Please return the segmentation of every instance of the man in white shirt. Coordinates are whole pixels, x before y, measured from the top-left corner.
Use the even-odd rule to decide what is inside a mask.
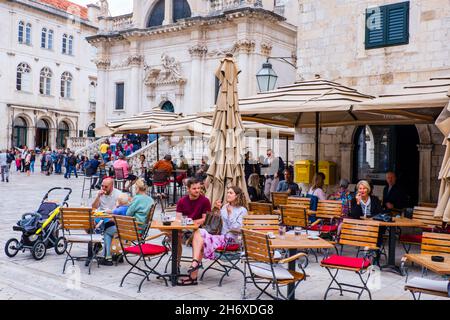
[[[102,181],[101,189],[98,193],[92,204],[92,210],[101,210],[107,213],[111,213],[116,206],[116,202],[118,198],[122,192],[114,188],[114,182],[112,178],[107,178]]]
[[[1,177],[1,181],[4,182],[6,177],[6,182],[9,182],[9,166],[7,162],[8,154],[6,150],[1,150],[0,153],[0,163]]]

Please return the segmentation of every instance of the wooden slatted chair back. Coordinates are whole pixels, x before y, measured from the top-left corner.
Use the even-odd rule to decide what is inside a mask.
[[[422,223],[428,227],[442,227],[442,218],[435,218],[434,215],[435,208],[427,207],[420,207],[416,206],[418,207],[414,207],[413,214],[413,219]]]
[[[292,197],[288,197],[287,205],[293,205],[301,207],[305,209],[309,209],[310,207],[310,203],[311,199],[310,198]]]
[[[92,212],[91,208],[66,208],[62,207],[61,210],[61,227],[65,230],[69,231],[78,230],[82,230],[90,233],[94,227],[93,222],[92,216]]]
[[[354,219],[344,219],[343,222],[339,240],[339,244],[366,248],[371,249],[378,249],[377,244],[379,232],[379,222],[375,221]]]
[[[269,252],[268,239],[266,233],[258,232],[253,230],[249,230],[245,228],[242,229],[242,234],[245,251],[246,256],[249,261],[253,261],[267,263],[272,263],[270,255],[269,257]],[[270,254],[274,254],[271,251]]]
[[[254,202],[250,202],[249,205],[249,210],[252,215],[269,215],[273,214],[273,205],[270,203]]]
[[[262,232],[278,232],[279,224],[279,217],[276,215],[248,215],[243,217],[243,227],[250,230],[254,230]]]
[[[290,194],[290,192],[272,192],[271,195],[272,199],[272,203],[274,207],[278,207],[281,205],[286,205],[288,201],[288,198]]]
[[[435,208],[437,207],[437,204],[436,203],[420,202],[418,204],[419,207]]]
[[[282,205],[284,206],[280,206],[281,210],[282,224],[286,226],[299,227],[306,228],[308,225],[308,220],[307,218],[305,209],[298,206],[292,205]]]
[[[138,230],[138,226],[135,219],[129,216],[123,216],[115,215],[113,216],[116,226],[118,235],[121,242],[127,241],[136,242],[142,242],[142,237]]]
[[[422,238],[421,253],[430,254],[450,254],[450,234],[442,233],[436,233],[424,232]]]
[[[315,211],[310,211],[315,214],[317,218],[330,219],[337,219],[341,218],[343,214],[342,211],[342,202],[338,200],[320,200],[318,201],[317,210]]]

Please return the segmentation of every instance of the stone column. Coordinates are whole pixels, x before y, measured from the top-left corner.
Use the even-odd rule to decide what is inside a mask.
[[[127,88],[126,103],[126,109],[127,107],[126,113],[131,116],[137,114],[141,111],[140,104],[141,90],[142,83],[140,75],[140,70],[143,63],[144,59],[142,55],[137,54],[137,47],[135,51],[128,59],[128,61],[130,68],[131,75],[129,87]]]
[[[419,202],[431,202],[431,178],[432,156],[433,144],[419,144],[418,148],[420,160],[419,167]]]
[[[201,92],[201,77],[202,73],[201,71],[203,62],[203,58],[207,52],[207,47],[201,44],[193,45],[189,50],[192,59],[191,64],[190,88],[191,90],[190,95],[192,103],[192,112],[194,113],[201,112],[201,96],[198,92]]]
[[[340,178],[344,178],[349,180],[350,182],[352,179],[352,169],[353,157],[352,159],[353,154],[354,146],[353,144],[341,143],[340,146],[341,157],[340,164],[341,167]]]
[[[107,77],[107,71],[110,65],[109,59],[105,59],[97,60],[96,64],[97,66],[97,75],[98,79],[97,84],[96,110],[95,115],[95,122],[96,128],[104,127],[106,123],[106,115],[109,111],[107,107],[108,100],[107,95],[108,88]],[[112,97],[110,102],[113,101],[114,97]]]
[[[165,0],[165,7],[163,25],[173,24],[173,0]]]

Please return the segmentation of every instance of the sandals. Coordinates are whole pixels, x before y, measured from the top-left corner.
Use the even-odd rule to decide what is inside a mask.
[[[178,282],[177,285],[180,286],[187,286],[198,285],[197,277],[196,279],[192,278],[190,274],[189,274],[188,278],[182,279],[181,278],[181,282]]]
[[[192,259],[194,260],[192,261],[197,263],[197,266],[193,267],[191,264],[191,267],[187,270],[189,271],[187,271],[190,276],[194,271],[198,270],[203,267],[202,263],[201,263],[196,259]]]

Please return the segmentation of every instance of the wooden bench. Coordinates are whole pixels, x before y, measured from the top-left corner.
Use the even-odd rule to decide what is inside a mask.
[[[250,202],[249,205],[249,215],[272,215],[273,213],[273,206],[271,203],[255,202]]]

